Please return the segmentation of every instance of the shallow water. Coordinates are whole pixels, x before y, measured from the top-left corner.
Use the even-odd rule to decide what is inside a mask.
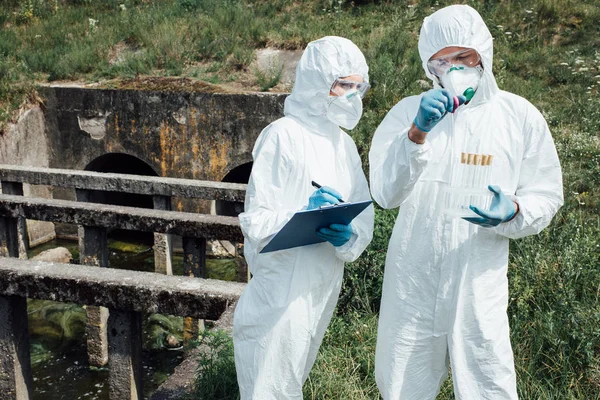
[[[79,305],[38,300],[28,300],[28,316],[31,346],[31,358],[33,378],[33,400],[73,400],[78,399],[101,400],[108,399],[108,368],[89,367],[87,359],[85,327],[86,317],[84,307]],[[170,350],[164,345],[169,334],[182,341],[183,318],[178,317],[154,314],[144,315],[143,330],[143,367],[144,397],[146,398],[164,382],[184,357],[181,349]],[[124,268],[146,271],[154,271],[154,256],[151,244],[147,238],[133,237],[136,241],[128,241],[109,239],[109,266],[113,268]],[[211,278],[232,280],[236,272],[235,262],[227,259],[212,260],[208,258],[207,263],[208,274]],[[77,241],[55,240],[30,250],[29,254],[30,258],[44,250],[57,247],[66,247],[72,252],[74,264],[78,262],[79,252]],[[174,274],[179,275],[183,270],[183,255],[174,255],[172,259]]]
[[[85,343],[80,343],[75,346],[69,347],[62,351],[52,352],[52,358],[32,365],[34,384],[33,400],[63,400],[86,399],[109,400],[108,373],[108,368],[90,368],[87,362],[87,355]],[[179,351],[157,350],[149,350],[145,349],[143,353],[143,369],[144,397],[147,398],[168,377],[183,358],[183,353]]]

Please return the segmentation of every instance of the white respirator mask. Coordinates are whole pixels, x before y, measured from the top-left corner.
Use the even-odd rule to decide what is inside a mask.
[[[480,66],[471,67],[460,65],[453,65],[440,79],[441,85],[450,92],[452,96],[465,95],[469,101],[478,87],[483,74],[483,68]],[[469,88],[473,90],[468,92],[470,92],[470,96],[466,92]]]
[[[357,125],[362,115],[363,108],[361,96],[357,90],[354,90],[341,96],[329,96],[327,107],[326,117],[332,122],[341,127],[352,130]]]

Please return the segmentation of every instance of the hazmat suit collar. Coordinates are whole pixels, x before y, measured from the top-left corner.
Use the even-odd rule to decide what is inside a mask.
[[[328,36],[309,43],[297,65],[295,83],[291,95],[286,98],[284,106],[284,115],[293,118],[303,125],[320,134],[328,135],[333,131],[339,131],[339,127],[329,120],[326,116],[330,89],[337,78],[356,74],[363,76],[364,82],[368,82],[368,67],[364,56],[358,47],[348,39],[334,36]]]
[[[494,76],[492,72],[493,60],[493,39],[489,30],[478,12],[468,5],[453,5],[439,10],[424,19],[420,32],[418,48],[426,75],[433,81],[434,87],[440,88],[437,78],[428,71],[427,62],[435,53],[446,47],[456,46],[474,49],[480,54],[484,72],[478,89],[468,106],[476,106],[490,100],[499,90]]]

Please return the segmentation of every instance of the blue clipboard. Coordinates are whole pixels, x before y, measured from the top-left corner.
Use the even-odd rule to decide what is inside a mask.
[[[335,223],[349,225],[353,219],[372,203],[372,200],[353,203],[343,203],[311,210],[305,210],[296,212],[286,224],[271,240],[260,252],[260,254],[323,242],[325,241],[316,235],[317,230]]]

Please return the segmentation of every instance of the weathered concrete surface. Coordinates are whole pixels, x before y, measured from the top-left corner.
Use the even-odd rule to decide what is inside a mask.
[[[40,107],[36,106],[24,111],[17,122],[9,126],[0,137],[0,164],[19,164],[40,167],[48,167],[50,158],[46,131],[44,115]],[[55,238],[54,226],[51,222],[27,221],[27,230],[29,237],[29,245],[34,246]],[[24,185],[23,190],[26,196],[34,196],[52,199],[51,190],[47,187]]]
[[[16,219],[3,217],[0,216],[0,257],[19,257],[19,251],[18,230],[17,226],[18,222]]]
[[[0,166],[0,180],[4,181],[29,183],[37,185],[50,185],[56,187],[64,187],[91,190],[116,191],[118,192],[151,195],[170,196],[186,198],[198,198],[215,200],[238,201],[244,201],[247,185],[245,184],[158,177],[84,171],[17,166],[4,164]]]
[[[88,357],[88,361],[91,366],[98,367],[104,366],[108,363],[109,357],[109,353],[107,331],[109,314],[109,310],[105,307],[89,306],[86,309],[86,340]]]
[[[211,351],[205,346],[200,346],[187,353],[184,360],[176,367],[173,373],[153,394],[149,400],[178,400],[183,399],[193,391],[196,372],[198,367],[198,358],[201,353]],[[233,316],[236,303],[232,303],[222,315],[220,319],[215,324],[214,329],[223,330],[230,333],[233,326]]]
[[[11,258],[0,258],[0,295],[17,295],[32,298],[91,305],[100,305],[113,308],[150,312],[217,320],[228,306],[239,298],[245,284],[218,280],[173,276],[169,276],[153,273],[114,269],[20,260]]]
[[[5,164],[17,164],[44,167],[48,167],[50,157],[47,138],[45,131],[45,121],[43,112],[40,107],[36,106],[22,113],[16,124],[10,125],[4,132],[0,141],[0,163]]]
[[[142,320],[140,312],[136,312],[111,309],[108,324],[108,329],[110,333],[109,346],[109,398],[112,400],[143,400],[142,373]]]
[[[97,117],[87,118],[78,116],[79,128],[83,131],[89,134],[92,139],[100,140],[104,138],[106,134],[106,128],[105,128],[107,116],[100,115]]]
[[[55,227],[52,222],[48,222],[32,220],[27,220],[27,231],[30,248],[47,242],[54,239],[56,236]],[[23,187],[24,191],[24,196],[29,197],[36,197],[49,199],[53,198],[51,189],[49,186],[39,185],[33,185],[24,183]]]
[[[192,237],[182,237],[182,244],[184,252],[184,270],[183,275],[185,276],[207,278],[206,260],[206,240]],[[204,322],[187,316],[184,320],[183,335],[183,339],[185,344],[197,339],[199,334],[204,328]]]
[[[285,94],[248,93],[244,94],[214,93],[169,91],[168,87],[162,91],[91,89],[56,87],[41,87],[39,91],[45,102],[46,129],[49,147],[49,167],[82,170],[94,159],[108,153],[125,153],[138,158],[153,168],[158,176],[220,181],[234,168],[252,161],[251,153],[256,139],[264,127],[282,116]],[[105,136],[92,138],[90,133],[81,130],[80,120],[105,119]],[[173,209],[209,213],[210,202],[196,202],[192,203],[177,199]]]
[[[38,261],[51,262],[55,262],[68,264],[72,259],[72,255],[68,249],[63,247],[59,247],[47,250],[46,250],[31,258],[31,260]]]
[[[225,257],[227,258],[236,256],[236,250],[234,246],[228,241],[222,241],[216,240],[218,241],[209,241],[207,244],[207,255],[215,257]]]
[[[153,245],[154,254],[155,272],[169,275],[173,275],[172,268],[172,258],[173,254],[172,247],[172,236],[168,234],[154,233],[154,247]],[[157,210],[171,211],[171,197],[166,196],[153,195],[153,208]]]
[[[0,234],[6,238],[6,252],[9,256],[18,257],[22,259],[27,259],[28,257],[27,252],[29,248],[26,219],[22,216],[16,216],[13,218],[5,218],[2,222],[0,228],[2,231]],[[10,182],[2,181],[0,185],[3,193],[8,195],[23,196],[23,184],[18,182]],[[0,251],[4,252],[4,244],[2,250]],[[16,239],[16,243],[14,243],[14,239]],[[16,254],[14,252],[16,247]]]
[[[108,356],[107,321],[109,316],[108,309],[91,305],[86,308],[86,336],[88,357],[89,365],[97,367],[101,367],[106,365],[108,361]],[[108,267],[108,258],[107,229],[87,226],[79,226],[79,235],[78,235],[81,264],[96,267]],[[78,191],[77,195],[80,200],[88,197],[90,191]]]
[[[23,115],[22,120],[32,121],[21,128],[6,132],[0,139],[0,163],[9,164],[82,170],[98,157],[112,153],[123,153],[137,158],[152,168],[158,176],[221,181],[233,170],[252,161],[251,151],[262,128],[283,115],[283,104],[286,94],[197,92],[189,85],[189,91],[170,90],[168,86],[162,90],[121,90],[69,87],[40,87],[39,92],[44,101],[44,109],[35,108]],[[210,213],[211,201],[189,199],[194,196],[181,195],[174,199],[173,208],[180,211]],[[46,224],[47,230],[32,228],[30,232],[37,235],[29,240],[33,244],[53,238],[52,225]],[[69,188],[56,188],[52,194],[55,198],[75,199],[74,191]],[[46,193],[32,193],[49,198],[50,192],[45,188]]]
[[[155,272],[168,275],[173,275],[172,262],[173,253],[172,240],[172,236],[168,234],[154,233],[154,244],[153,246],[155,262]]]
[[[77,202],[62,200],[48,200],[5,195],[0,195],[0,216],[15,218],[22,216],[37,220],[59,222],[90,226],[175,234],[180,236],[201,237],[207,239],[223,239],[243,242],[243,237],[238,218],[178,212],[174,211],[168,213],[158,210]]]
[[[239,282],[249,282],[250,278],[250,275],[248,265],[244,257],[242,256],[237,256],[236,258],[235,256],[236,270],[236,281]]]
[[[0,399],[5,400],[29,400],[32,393],[32,377],[30,363],[29,338],[26,299],[14,296],[0,296]]]

